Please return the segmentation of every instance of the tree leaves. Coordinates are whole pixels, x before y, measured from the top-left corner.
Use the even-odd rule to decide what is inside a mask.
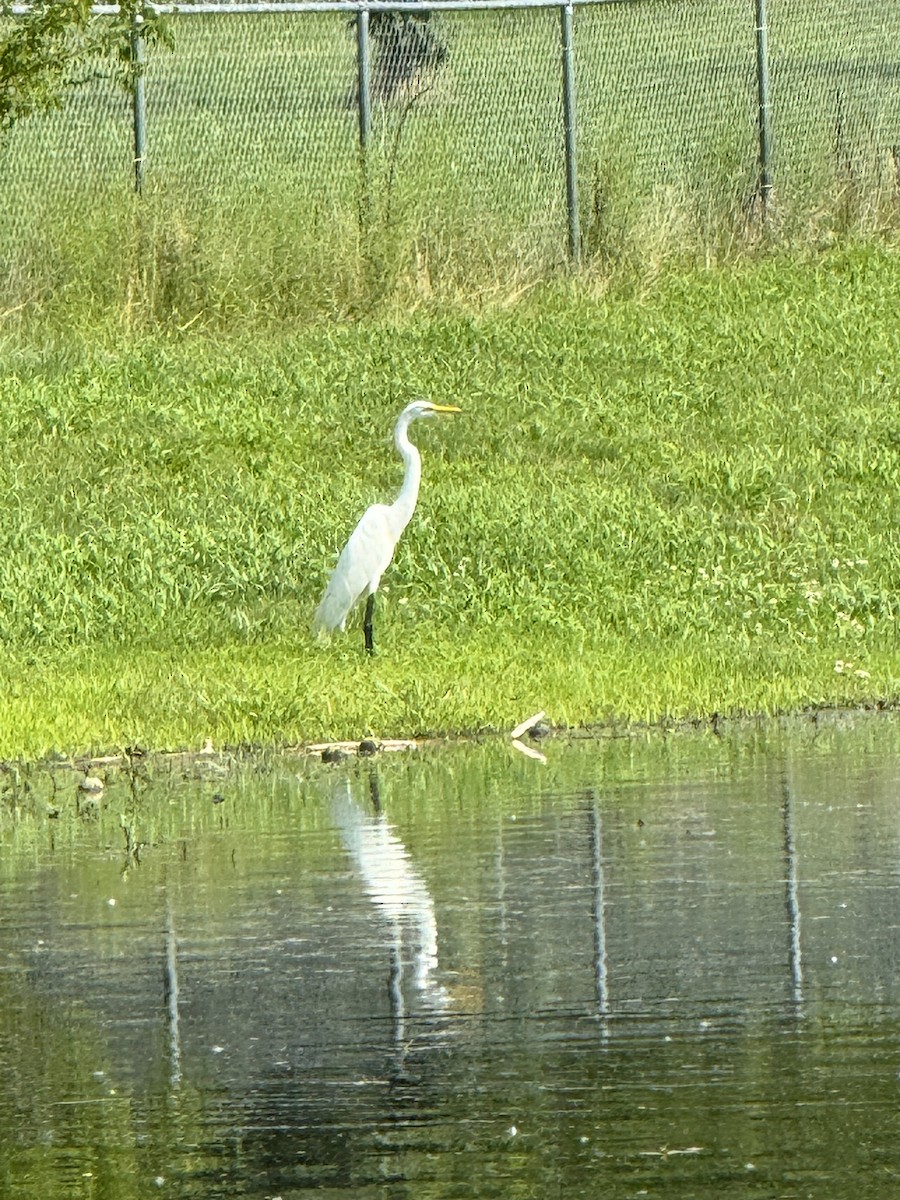
[[[98,73],[109,73],[129,92],[142,68],[134,52],[134,36],[138,29],[145,44],[172,47],[171,25],[164,16],[144,7],[143,0],[122,0],[116,16],[93,16],[90,0],[36,0],[26,13],[13,15],[11,0],[1,0],[0,5],[0,136],[17,122],[39,112],[60,107],[67,92]]]

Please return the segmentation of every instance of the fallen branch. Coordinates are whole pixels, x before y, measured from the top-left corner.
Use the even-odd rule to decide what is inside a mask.
[[[546,716],[545,712],[541,710],[525,720],[518,725],[510,732],[510,736],[514,739],[518,738],[540,722]]]

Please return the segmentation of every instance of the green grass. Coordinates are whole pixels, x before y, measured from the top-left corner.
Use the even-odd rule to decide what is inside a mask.
[[[449,59],[419,95],[375,108],[366,181],[358,157],[353,30],[345,13],[175,18],[175,50],[153,52],[147,70],[147,164],[142,201],[132,196],[132,143],[127,97],[106,78],[75,91],[63,112],[21,123],[0,146],[0,319],[43,332],[114,322],[126,331],[176,327],[227,332],[314,320],[371,317],[437,303],[475,307],[511,300],[551,278],[566,264],[566,218],[558,13],[535,11],[442,14]],[[698,0],[682,3],[600,4],[578,9],[575,26],[578,176],[586,269],[597,283],[653,282],[661,272],[691,264],[733,263],[768,246],[820,249],[862,234],[895,239],[900,222],[900,179],[897,155],[900,90],[889,48],[900,35],[896,3],[873,0],[861,16],[825,0],[770,5],[775,192],[768,235],[762,238],[754,196],[758,151],[753,10],[742,0]]]
[[[214,742],[284,744],[327,738],[504,729],[540,706],[562,724],[794,710],[805,706],[895,700],[900,678],[898,567],[900,553],[900,421],[896,317],[900,256],[863,247],[801,262],[787,256],[731,269],[667,275],[652,293],[595,296],[586,282],[544,287],[514,307],[474,316],[457,310],[248,336],[146,335],[7,337],[0,351],[0,434],[5,448],[0,521],[0,757],[36,757],[50,750],[102,750],[137,742],[160,748]],[[365,660],[357,627],[323,647],[309,633],[310,616],[339,547],[367,503],[392,496],[401,473],[388,436],[398,409],[416,393],[462,406],[464,415],[416,427],[426,467],[420,503],[379,596],[376,659]]]

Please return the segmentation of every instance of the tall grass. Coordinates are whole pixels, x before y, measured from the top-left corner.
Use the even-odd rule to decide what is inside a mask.
[[[234,331],[336,318],[383,316],[438,304],[480,308],[512,301],[565,268],[566,223],[557,13],[536,11],[443,14],[449,56],[443,67],[388,106],[376,106],[366,169],[360,166],[354,98],[354,30],[344,14],[177,17],[174,52],[155,51],[147,69],[148,151],[145,192],[139,203],[131,194],[131,137],[127,97],[103,78],[75,94],[62,113],[22,124],[0,150],[0,315],[31,328],[113,325],[128,331],[178,327]],[[873,0],[859,11],[821,0],[774,6],[770,17],[776,186],[768,227],[763,230],[756,200],[757,156],[754,24],[745,0],[706,0],[688,5],[663,3],[596,5],[579,9],[576,25],[578,156],[585,276],[595,287],[648,286],[666,269],[734,263],[785,247],[814,250],[866,236],[894,241],[900,221],[900,173],[896,150],[900,101],[890,49],[897,8],[886,0]]]
[[[786,258],[724,270],[667,274],[652,292],[597,296],[579,283],[537,289],[513,307],[476,316],[458,310],[249,336],[198,336],[195,327],[127,338],[49,335],[41,344],[9,333],[1,348],[0,423],[6,463],[0,500],[0,754],[148,742],[161,747],[215,739],[285,743],[309,738],[504,727],[539,705],[563,723],[680,716],[895,698],[899,686],[897,566],[900,556],[900,427],[895,309],[900,260],[889,252],[861,249],[801,262]],[[397,410],[417,393],[461,405],[463,416],[416,429],[426,465],[420,505],[379,594],[375,661],[364,661],[358,630],[318,647],[309,632],[309,618],[339,547],[367,503],[393,495],[401,470],[388,438]]]

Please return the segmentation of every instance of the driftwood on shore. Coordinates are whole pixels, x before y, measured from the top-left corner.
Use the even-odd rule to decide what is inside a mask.
[[[43,764],[52,768],[81,771],[86,779],[98,771],[132,767],[143,761],[189,766],[206,763],[220,762],[223,758],[231,760],[241,751],[231,747],[215,748],[211,739],[207,738],[201,748],[195,750],[187,748],[169,751],[151,751],[139,746],[129,746],[118,752],[101,755],[85,755]],[[417,750],[422,743],[418,740],[409,738],[363,739],[320,742],[283,747],[283,753],[320,757],[327,762],[338,762],[349,757],[368,757],[376,754]],[[543,710],[539,710],[515,726],[509,733],[514,749],[536,760],[546,761],[546,757],[534,748],[519,741],[526,733],[535,739],[549,731]]]

